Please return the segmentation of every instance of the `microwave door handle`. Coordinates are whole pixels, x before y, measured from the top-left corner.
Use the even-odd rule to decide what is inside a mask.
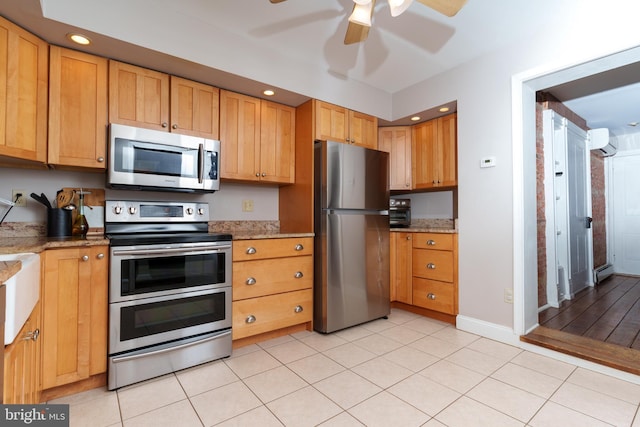
[[[199,143],[198,156],[198,183],[201,184],[203,183],[204,175],[204,165],[205,161],[204,154],[204,147],[203,143]]]

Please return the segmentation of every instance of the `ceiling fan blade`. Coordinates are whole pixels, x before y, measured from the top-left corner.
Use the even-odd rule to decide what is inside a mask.
[[[370,27],[370,25],[363,25],[357,22],[352,21],[353,18],[350,16],[347,29],[345,36],[344,43],[345,45],[352,44],[364,41],[367,39]],[[370,16],[369,22],[373,14],[376,0],[371,0],[370,9]],[[359,4],[355,4],[351,15],[353,15],[357,8]]]
[[[370,27],[350,22],[349,21],[344,41],[344,45],[352,44],[364,41],[367,39]]]
[[[416,0],[424,5],[433,9],[447,16],[451,17],[457,14],[462,7],[466,4],[467,0]]]

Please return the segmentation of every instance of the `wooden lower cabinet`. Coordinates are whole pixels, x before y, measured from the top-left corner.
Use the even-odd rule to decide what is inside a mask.
[[[313,310],[313,237],[296,238],[239,240],[233,242],[233,333],[234,345],[240,340],[264,334],[272,333],[292,327],[302,325],[307,329],[311,329]]]
[[[5,347],[4,352],[3,404],[32,404],[39,403],[42,389],[41,376],[41,343],[40,330],[41,326],[40,303],[38,302],[27,321],[16,337],[13,343]]]
[[[106,372],[108,319],[108,246],[83,247],[45,250],[44,254],[42,294],[43,314],[42,338],[43,354],[42,372],[43,390],[88,379],[92,376]]]
[[[457,234],[443,233],[430,233],[392,232],[391,245],[391,268],[392,302],[402,303],[408,306],[426,310],[422,314],[432,315],[442,320],[455,321],[455,316],[458,312],[458,299]]]

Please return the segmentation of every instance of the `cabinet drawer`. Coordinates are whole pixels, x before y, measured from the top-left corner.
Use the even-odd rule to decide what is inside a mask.
[[[233,261],[243,261],[257,259],[277,258],[284,257],[310,255],[313,253],[313,238],[308,237],[304,238],[263,239],[247,240],[241,240],[233,241]]]
[[[450,282],[454,281],[454,263],[453,252],[423,249],[413,249],[412,256],[412,273],[414,277],[420,277],[435,280]]]
[[[312,321],[312,310],[313,289],[304,290],[285,293],[233,302],[232,307],[233,328],[232,333],[233,339],[238,339]]]
[[[455,308],[454,285],[451,283],[442,282],[414,277],[413,280],[413,304],[425,308],[449,314],[455,314]]]
[[[311,288],[313,284],[313,260],[311,255],[302,257],[293,257],[237,262],[233,262],[233,300],[239,300],[272,294]]]
[[[453,250],[454,245],[453,242],[454,234],[438,233],[414,233],[413,240],[413,247],[418,248],[436,250]]]

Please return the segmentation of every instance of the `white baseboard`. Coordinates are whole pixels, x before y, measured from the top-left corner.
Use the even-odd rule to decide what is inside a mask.
[[[456,318],[456,328],[466,332],[469,332],[490,339],[517,347],[527,351],[545,356],[583,368],[607,375],[636,384],[640,384],[640,376],[615,369],[562,353],[539,346],[520,341],[520,337],[514,333],[512,328],[468,317],[459,314]]]

